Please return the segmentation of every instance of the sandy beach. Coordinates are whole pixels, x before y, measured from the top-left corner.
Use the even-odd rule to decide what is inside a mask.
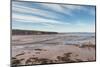
[[[81,35],[75,34],[54,34],[50,35],[13,35],[12,38],[12,64],[15,65],[19,65],[36,64],[42,64],[59,63],[63,63],[76,62],[89,61],[93,61],[97,60],[95,58],[95,37],[94,33],[93,35],[88,35],[84,34],[86,35],[80,34]]]

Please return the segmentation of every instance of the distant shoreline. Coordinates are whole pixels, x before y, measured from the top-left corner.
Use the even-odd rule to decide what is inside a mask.
[[[32,30],[24,30],[16,29],[12,29],[12,35],[29,35],[33,34],[31,35],[36,34],[95,34],[95,32],[56,32],[44,31]]]
[[[25,30],[13,29],[12,31],[12,35],[27,35],[40,34],[58,34],[58,32],[50,32],[42,31],[30,30]]]

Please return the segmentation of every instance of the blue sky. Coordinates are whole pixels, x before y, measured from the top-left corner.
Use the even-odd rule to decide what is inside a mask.
[[[17,29],[34,30],[47,31],[64,32],[95,32],[95,6],[88,6],[72,5],[56,4],[39,3],[29,2],[14,2],[13,0],[12,5],[12,29]]]

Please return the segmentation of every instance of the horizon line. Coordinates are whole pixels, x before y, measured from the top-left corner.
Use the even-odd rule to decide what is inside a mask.
[[[78,32],[72,31],[74,32],[64,32],[54,31],[50,31],[42,30],[38,30],[26,29],[10,29],[13,30],[23,30],[34,31],[41,31],[48,32],[52,32],[63,33],[79,33],[77,32],[81,33],[83,32],[76,31]],[[88,31],[82,33],[95,33],[95,31],[93,32],[86,32]]]

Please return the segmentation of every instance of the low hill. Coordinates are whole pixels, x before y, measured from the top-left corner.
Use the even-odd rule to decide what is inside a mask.
[[[57,32],[52,32],[42,31],[30,30],[22,30],[16,29],[12,29],[12,35],[32,35],[45,34],[57,34]]]

